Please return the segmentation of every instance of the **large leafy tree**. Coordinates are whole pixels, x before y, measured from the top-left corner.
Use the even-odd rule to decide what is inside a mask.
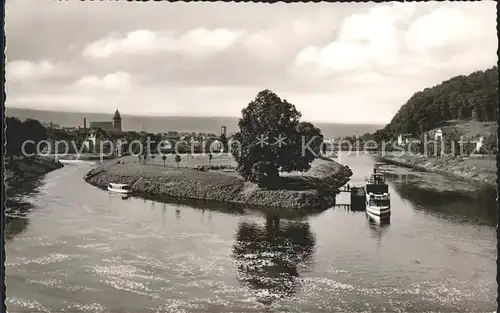
[[[301,115],[294,105],[279,97],[269,90],[263,90],[257,94],[256,98],[242,110],[242,117],[239,121],[239,132],[232,138],[240,144],[240,149],[233,149],[233,154],[238,164],[238,170],[242,177],[248,180],[261,183],[271,182],[279,176],[279,170],[288,171],[306,171],[314,158],[311,154],[302,155],[302,135],[309,137],[315,134],[320,134],[319,130],[309,123],[299,124]],[[319,147],[315,140],[311,147]]]
[[[27,145],[26,149],[28,153],[32,153],[36,152],[36,145],[42,141],[47,139],[47,133],[46,129],[38,120],[32,119],[28,119],[23,122],[23,128],[24,132],[23,136],[24,140],[33,140],[34,145]]]
[[[303,172],[310,169],[310,165],[315,158],[322,153],[323,136],[320,129],[316,127],[310,122],[300,122],[297,126],[294,140],[290,140],[289,144],[285,149],[286,151],[281,155],[283,159],[281,161],[283,171],[299,171]]]
[[[47,132],[45,128],[38,120],[28,119],[23,122],[14,117],[6,117],[6,125],[7,155],[13,156],[22,154],[22,147],[23,143],[29,140],[33,142],[26,143],[24,149],[26,153],[32,154],[37,152],[36,149],[37,144],[47,139]]]
[[[9,157],[20,155],[21,153],[21,147],[23,140],[22,136],[23,132],[22,127],[23,129],[23,124],[18,118],[12,117],[7,117],[5,122],[6,122],[6,153]]]

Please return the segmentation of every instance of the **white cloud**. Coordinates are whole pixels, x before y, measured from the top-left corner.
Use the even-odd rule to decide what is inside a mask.
[[[95,75],[85,76],[81,78],[75,83],[79,86],[93,88],[102,88],[112,90],[122,90],[131,86],[131,81],[132,81],[131,77],[128,73],[124,72],[115,72],[117,73],[112,73],[99,77]]]
[[[225,29],[220,29],[208,30],[204,28],[198,28],[188,32],[175,43],[172,48],[188,53],[201,54],[225,50],[230,46],[242,35],[242,31],[237,31]]]
[[[496,12],[492,6],[493,2],[489,1],[483,1],[472,6],[468,3],[461,3],[453,7],[440,7],[416,19],[409,27],[404,37],[408,50],[412,52],[412,65],[407,65],[415,68],[422,64],[420,71],[429,68],[434,71],[445,71],[451,75],[464,74],[493,66],[497,61],[496,51],[498,44],[496,33]]]
[[[108,9],[106,17],[96,22],[93,8],[82,15],[80,7],[64,7],[65,14],[54,14],[56,6],[49,12],[37,9],[36,2],[23,5],[31,18],[11,18],[8,27],[10,42],[7,54],[23,60],[43,60],[47,56],[71,64],[72,80],[48,79],[34,83],[21,83],[11,81],[60,76],[64,67],[50,62],[16,61],[8,65],[7,80],[10,105],[75,111],[75,106],[91,111],[112,112],[117,107],[128,114],[205,115],[240,115],[240,110],[262,89],[269,88],[297,105],[307,119],[350,122],[371,121],[388,122],[400,106],[415,92],[454,76],[488,68],[495,64],[497,46],[495,1],[471,2],[392,3],[388,4],[361,3],[336,4],[259,6],[254,4],[231,6],[224,4],[195,4],[188,10],[180,3],[171,7],[169,18],[148,12],[130,8]],[[67,24],[92,25],[75,35]],[[42,22],[50,25],[36,32]],[[53,37],[50,44],[40,38]],[[138,15],[132,25],[129,16]],[[11,6],[10,10],[15,13],[19,6]],[[99,58],[103,62],[89,62]]]
[[[66,75],[69,73],[69,69],[64,67],[62,64],[54,64],[46,60],[39,61],[37,63],[25,60],[15,60],[8,63],[6,67],[6,79],[9,81],[14,81],[37,80],[50,78],[55,77],[61,77]]]
[[[242,39],[243,46],[256,57],[263,59],[272,61],[283,58],[283,56],[311,42],[325,38],[329,38],[338,26],[339,22],[338,16],[340,13],[334,10],[324,9],[320,9],[310,12],[304,12],[297,18],[291,20],[280,18],[278,15],[271,25],[257,31],[247,33]]]
[[[307,65],[314,62],[316,57],[320,54],[321,50],[317,47],[308,47],[304,49],[297,55],[296,62],[296,64],[300,66],[305,65]]]
[[[474,33],[470,31],[474,29],[474,22],[469,18],[460,10],[456,8],[449,8],[441,7],[415,20],[409,28],[405,38],[409,48],[420,52],[424,52],[429,49],[438,47],[442,47],[458,41],[468,41]]]
[[[162,52],[174,52],[186,54],[197,57],[224,50],[230,46],[242,35],[242,31],[236,30],[230,30],[222,28],[209,30],[204,28],[198,28],[189,31],[180,36],[174,33],[160,33],[147,30],[139,30],[131,32],[123,36],[113,33],[106,38],[93,42],[86,46],[83,52],[85,57],[98,58],[108,58],[114,55],[124,54],[133,55],[141,55]]]
[[[439,83],[438,79],[450,78],[454,75],[463,74],[493,66],[496,62],[497,39],[495,35],[495,11],[491,11],[494,3],[485,1],[480,3],[452,3],[417,7],[426,9],[418,14],[415,3],[395,3],[391,5],[379,5],[362,14],[354,14],[344,19],[339,33],[335,40],[323,46],[308,46],[297,54],[291,73],[303,77],[305,72],[312,79],[321,79],[331,74],[350,76],[344,83],[357,80],[366,82],[365,72],[378,71],[403,78],[415,75],[428,78],[428,84]],[[357,75],[360,79],[351,79],[353,75]]]
[[[262,59],[273,59],[281,56],[281,52],[282,46],[282,42],[279,42],[274,34],[268,31],[260,31],[248,35],[245,39],[244,44],[245,48],[252,52],[256,56]]]
[[[344,19],[337,39],[322,47],[307,47],[298,54],[296,61],[296,65],[301,66],[312,66],[326,68],[335,71],[340,71],[353,70],[374,64],[388,65],[394,61],[396,49],[396,34],[394,23],[397,18],[398,7],[384,5],[370,9],[368,13],[358,14],[354,14]]]

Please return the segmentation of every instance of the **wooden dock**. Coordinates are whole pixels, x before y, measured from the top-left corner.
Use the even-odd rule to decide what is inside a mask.
[[[339,192],[349,193],[350,195],[350,202],[349,207],[350,205],[351,210],[365,210],[366,206],[366,195],[364,187],[357,187],[347,185],[340,189],[339,188]]]

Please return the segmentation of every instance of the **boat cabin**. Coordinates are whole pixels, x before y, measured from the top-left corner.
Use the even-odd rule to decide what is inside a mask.
[[[374,168],[374,172],[368,180],[367,179],[366,186],[366,193],[369,194],[371,193],[376,194],[382,194],[387,193],[388,195],[389,189],[388,191],[388,186],[386,183],[384,175],[382,173],[378,173]]]
[[[385,184],[385,178],[383,174],[381,173],[374,172],[371,176],[368,181],[368,183],[375,184]]]
[[[373,194],[371,194],[369,198],[369,202],[368,205],[374,207],[383,207],[390,206],[390,199],[388,195],[388,194],[379,195]]]
[[[122,193],[126,194],[130,192],[131,191],[131,187],[127,184],[121,184],[113,183],[109,183],[107,189],[110,191],[118,193]]]

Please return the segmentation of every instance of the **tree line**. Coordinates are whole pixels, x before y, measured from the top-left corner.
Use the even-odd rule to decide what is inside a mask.
[[[401,133],[407,133],[418,135],[437,127],[447,120],[473,120],[486,122],[497,120],[497,103],[498,95],[497,82],[498,78],[496,66],[485,71],[477,71],[467,76],[461,75],[454,77],[435,86],[417,92],[399,109],[388,125],[374,133],[374,138],[379,141],[389,141]]]
[[[27,119],[23,121],[15,117],[6,117],[5,123],[6,129],[5,128],[6,138],[6,155],[12,158],[14,156],[21,156],[23,153],[23,143],[29,140],[32,141],[24,146],[24,152],[31,154],[36,152],[36,145],[41,142],[47,139],[47,130],[38,120],[32,119]],[[43,147],[39,148],[43,150]]]

